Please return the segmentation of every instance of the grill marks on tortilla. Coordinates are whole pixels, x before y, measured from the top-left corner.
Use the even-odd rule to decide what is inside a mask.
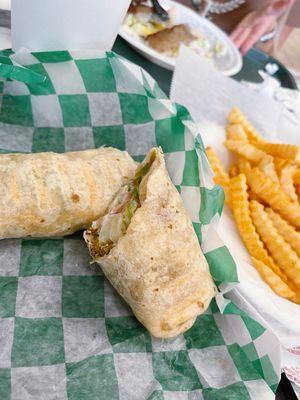
[[[78,203],[80,200],[79,194],[78,196],[75,192],[73,195],[72,193],[71,199],[74,203]]]

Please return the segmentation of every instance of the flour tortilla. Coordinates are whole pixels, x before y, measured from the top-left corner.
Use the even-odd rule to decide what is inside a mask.
[[[171,181],[166,169],[163,155],[159,149],[153,148],[149,153],[142,165],[138,167],[138,171],[148,166],[147,170],[138,187],[140,205],[135,211],[125,232],[116,235],[110,232],[111,240],[107,242],[109,246],[106,255],[98,249],[106,249],[100,245],[103,226],[109,217],[116,218],[117,207],[113,204],[109,213],[92,224],[91,228],[84,233],[84,237],[94,260],[101,265],[103,272],[114,287],[130,306],[139,321],[155,336],[161,338],[173,337],[189,329],[193,324],[197,316],[206,310],[215,294],[215,286],[209,271],[208,265],[202,252],[191,222],[185,209],[181,198]]]
[[[92,221],[103,215],[122,184],[133,174],[137,164],[127,153],[111,148],[100,148],[97,149],[59,154],[50,152],[31,154],[6,154],[0,155],[0,180],[1,184],[0,201],[0,239],[7,238],[54,236],[60,236],[70,234],[78,230],[89,227]]]

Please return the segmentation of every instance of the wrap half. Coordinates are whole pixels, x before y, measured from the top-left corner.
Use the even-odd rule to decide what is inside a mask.
[[[0,239],[23,237],[60,236],[70,234],[80,229],[89,227],[93,220],[104,214],[109,205],[122,185],[134,174],[136,163],[127,153],[111,148],[100,148],[97,149],[59,154],[50,152],[31,154],[6,154],[0,155],[0,180],[1,184],[0,199]]]
[[[155,336],[161,338],[173,337],[189,329],[193,324],[197,316],[205,311],[215,293],[215,287],[207,263],[199,245],[198,240],[179,194],[172,183],[165,166],[163,155],[159,149],[152,148],[144,161],[137,169],[134,178],[130,180],[122,187],[112,203],[106,215],[94,222],[84,235],[93,260],[100,264],[107,278],[132,309],[138,320]]]

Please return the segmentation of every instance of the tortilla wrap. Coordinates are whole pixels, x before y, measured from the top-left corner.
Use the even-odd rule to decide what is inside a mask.
[[[70,234],[80,229],[88,228],[93,221],[103,215],[121,186],[135,172],[136,164],[129,154],[112,148],[100,148],[97,149],[59,154],[50,152],[31,154],[6,154],[0,155],[0,180],[1,184],[0,201],[0,239],[6,238],[54,236],[60,236]]]
[[[84,236],[94,261],[100,264],[107,278],[132,309],[138,320],[155,336],[161,338],[173,337],[189,329],[193,324],[197,316],[205,311],[215,293],[215,286],[191,222],[184,207],[181,197],[172,183],[166,169],[163,155],[159,149],[153,147],[142,164],[138,167],[134,178],[122,187],[110,207],[107,214],[93,223],[90,229],[85,232]]]

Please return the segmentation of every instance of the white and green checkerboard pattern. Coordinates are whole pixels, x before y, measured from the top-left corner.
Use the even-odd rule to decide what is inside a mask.
[[[7,400],[67,400],[123,400],[270,399],[278,381],[270,346],[264,346],[272,341],[272,335],[226,299],[218,300],[222,313],[214,300],[208,311],[200,317],[189,331],[173,340],[156,340],[140,325],[100,271],[89,267],[89,255],[80,233],[64,238],[46,239],[0,240],[0,400]],[[0,134],[0,148],[2,152],[29,152],[52,151],[60,152],[97,147],[104,145],[125,149],[139,161],[152,146],[161,146],[164,151],[169,172],[187,207],[213,276],[222,288],[237,281],[235,265],[227,249],[215,233],[214,224],[223,206],[223,192],[211,184],[211,174],[200,137],[194,140],[193,127],[187,110],[170,102],[152,79],[144,71],[112,53],[75,53],[64,52],[28,54],[24,52],[11,56],[14,62],[26,66],[25,75],[20,67],[12,67],[10,77],[20,79],[24,82],[8,79],[1,83]],[[47,76],[43,83],[30,83],[31,77],[36,82],[40,81],[38,74]],[[9,56],[10,52],[4,52],[0,57]],[[36,72],[32,77],[29,70]]]

